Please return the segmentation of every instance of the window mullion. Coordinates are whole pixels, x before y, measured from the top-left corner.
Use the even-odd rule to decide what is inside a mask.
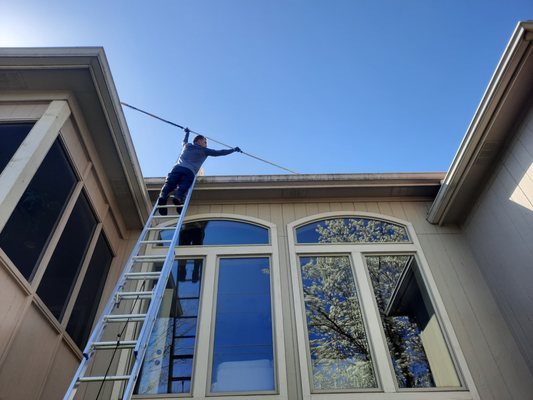
[[[211,345],[211,327],[214,325],[213,320],[213,315],[216,284],[216,266],[217,258],[215,253],[209,252],[205,260],[205,267],[203,273],[203,278],[201,294],[200,310],[198,318],[199,323],[197,329],[197,338],[195,360],[193,367],[193,372],[192,393],[194,398],[201,398],[205,397],[206,393],[209,365],[209,361]]]
[[[361,306],[367,323],[368,335],[379,377],[384,392],[396,392],[395,378],[390,365],[389,356],[384,335],[382,331],[379,315],[379,311],[375,303],[372,290],[366,271],[362,256],[360,252],[352,252],[352,256],[356,279],[360,295]]]

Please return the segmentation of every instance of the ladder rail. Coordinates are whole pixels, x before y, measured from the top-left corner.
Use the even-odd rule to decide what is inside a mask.
[[[196,175],[184,203],[169,247],[169,251],[162,267],[161,274],[153,294],[153,298],[149,305],[145,322],[143,324],[137,340],[137,344],[133,351],[135,358],[135,362],[130,373],[131,377],[125,390],[123,395],[123,399],[130,399],[132,395],[141,367],[147,348],[148,341],[153,329],[167,283],[169,277],[175,260],[175,248],[178,244],[181,229],[188,207],[196,181]]]
[[[131,399],[140,368],[147,348],[147,342],[155,324],[155,318],[159,309],[169,275],[171,271],[175,256],[175,248],[178,243],[180,232],[196,181],[195,176],[187,195],[177,222],[161,272],[156,284],[153,297],[151,301],[133,352],[135,359],[127,386],[122,399]],[[64,400],[72,400],[76,393],[76,389],[83,380],[81,379],[89,365],[91,353],[95,351],[92,344],[97,342],[103,333],[104,325],[108,323],[107,318],[111,313],[116,304],[116,295],[124,287],[131,269],[134,264],[134,259],[138,254],[142,245],[147,243],[142,243],[148,232],[154,231],[151,225],[158,207],[156,202],[126,262],[119,278],[91,334],[83,351],[83,356],[79,366],[64,396]],[[151,327],[147,329],[148,322]],[[159,228],[156,230],[164,230]]]

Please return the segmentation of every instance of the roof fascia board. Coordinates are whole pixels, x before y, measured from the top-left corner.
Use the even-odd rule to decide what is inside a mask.
[[[501,58],[469,126],[447,173],[440,189],[428,213],[427,219],[430,223],[442,225],[457,193],[469,172],[478,154],[486,140],[491,120],[505,96],[516,73],[520,68],[521,62],[529,47],[533,31],[533,22],[519,22]]]
[[[136,207],[137,212],[141,221],[145,221],[147,219],[151,209],[151,205],[146,188],[136,153],[118,95],[104,51],[101,47],[97,58],[98,64],[93,63],[90,68],[99,98],[111,131],[113,140],[119,153],[121,164],[126,175],[128,184],[132,193]],[[105,99],[104,94],[109,94],[109,99]]]

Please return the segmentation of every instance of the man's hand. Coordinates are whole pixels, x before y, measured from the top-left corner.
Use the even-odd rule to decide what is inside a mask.
[[[185,133],[188,134],[190,133],[190,129],[187,127],[185,127],[184,130]]]
[[[233,150],[236,152],[242,153],[242,151],[239,147],[235,147]]]

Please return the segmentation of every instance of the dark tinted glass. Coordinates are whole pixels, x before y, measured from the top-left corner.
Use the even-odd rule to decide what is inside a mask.
[[[214,343],[211,385],[211,392],[242,392],[271,391],[275,390],[270,283],[270,267],[268,258],[241,258],[227,259],[220,259],[219,269]]]
[[[180,234],[180,245],[240,245],[269,244],[269,235],[267,229],[256,225],[236,221],[224,220],[211,220],[207,221],[197,221],[184,224]],[[164,240],[170,240],[173,234],[173,230],[161,231],[161,238]]]
[[[336,218],[314,222],[303,226],[296,230],[297,243],[367,243],[376,242],[385,243],[410,242],[405,227],[385,221],[363,218]]]
[[[0,173],[2,172],[18,148],[33,126],[33,123],[8,124],[2,123],[0,126]]]
[[[102,294],[108,273],[113,257],[111,250],[103,233],[101,233],[93,253],[79,293],[67,326],[67,331],[78,346],[83,349],[89,336],[91,327],[97,311],[99,300]]]
[[[86,252],[89,243],[97,222],[86,197],[82,191],[72,212],[46,270],[42,280],[38,288],[37,293],[56,318],[60,319],[72,288],[78,274]]]
[[[19,270],[25,278],[29,280],[52,233],[67,201],[77,181],[75,174],[59,141],[57,139],[47,154],[20,200],[0,235],[0,246]]]

